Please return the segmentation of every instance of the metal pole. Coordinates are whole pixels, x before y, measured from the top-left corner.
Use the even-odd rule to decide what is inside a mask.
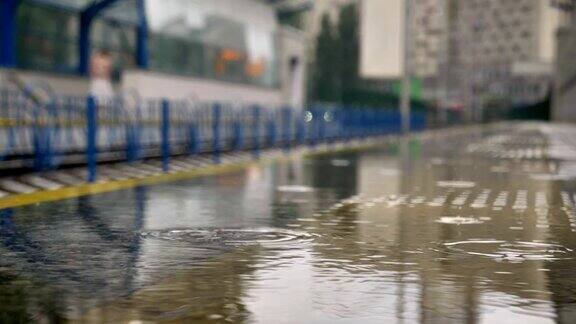
[[[253,155],[254,159],[258,159],[259,158],[260,140],[260,107],[255,105],[252,109],[253,114],[252,131],[252,136],[253,144],[252,142]]]
[[[441,85],[438,86],[438,89],[442,89],[438,99],[439,119],[442,127],[446,127],[448,123],[448,111],[447,111],[449,99],[449,92],[451,72],[452,67],[449,65],[452,51],[453,23],[453,9],[452,2],[457,0],[447,0],[444,5],[444,14],[445,14],[447,23],[443,46],[443,51],[440,51],[441,55],[440,60],[442,63],[441,72]]]
[[[292,116],[292,112],[290,108],[286,107],[285,107],[283,108],[282,108],[283,142],[283,147],[285,152],[288,152],[290,150],[291,142],[291,136]]]
[[[0,3],[0,66],[5,67],[16,67],[16,13],[18,4],[18,0],[2,0]]]
[[[89,96],[87,99],[87,109],[86,113],[87,127],[87,149],[88,179],[89,184],[95,182],[97,177],[97,151],[98,117],[98,108],[95,97]]]
[[[411,128],[410,124],[411,114],[410,81],[411,75],[409,57],[410,59],[411,31],[411,0],[405,0],[404,4],[405,6],[405,13],[403,29],[404,31],[404,52],[403,73],[401,89],[400,107],[401,115],[401,128],[403,133],[409,133]]]
[[[162,166],[162,170],[165,172],[169,172],[170,144],[170,102],[166,99],[161,100],[161,146]]]
[[[221,107],[219,103],[214,103],[212,107],[212,149],[213,163],[218,164],[220,163],[220,152],[221,148],[220,139],[221,134],[220,133],[220,129]]]
[[[148,27],[146,11],[145,4],[145,0],[138,0],[137,3],[138,19],[136,47],[136,58],[137,66],[142,69],[147,69],[149,63],[148,38]]]

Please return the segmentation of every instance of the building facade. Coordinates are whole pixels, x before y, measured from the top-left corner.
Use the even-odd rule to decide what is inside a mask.
[[[442,108],[459,109],[466,111],[470,119],[490,114],[489,110],[500,110],[504,107],[528,106],[541,101],[550,93],[554,63],[556,54],[555,32],[563,22],[563,16],[547,0],[401,0],[402,6],[410,5],[409,25],[408,58],[411,74],[422,82],[423,99]],[[372,20],[371,30],[386,30],[386,22],[397,19],[390,15],[401,15],[401,26],[406,20],[404,11],[386,10],[386,6],[376,0],[362,0],[366,3],[378,3],[381,8],[380,19]],[[401,50],[393,49],[393,54],[377,53],[375,57],[382,56],[382,62]],[[403,37],[397,46],[403,47],[406,41]]]
[[[558,6],[565,14],[570,17],[570,21],[557,32],[557,60],[555,70],[552,115],[552,120],[560,122],[576,122],[576,108],[574,104],[576,101],[576,66],[574,63],[574,57],[576,57],[576,1],[569,0],[559,1]]]
[[[428,0],[426,1],[413,1],[415,16],[413,26],[415,34],[413,58],[418,76],[431,79],[429,85],[441,105],[459,105],[467,108],[468,117],[477,119],[490,114],[490,109],[498,109],[502,107],[529,106],[542,100],[550,93],[553,68],[556,54],[555,41],[555,32],[563,22],[563,16],[545,0],[472,0],[468,1],[448,0]]]
[[[10,64],[1,64],[6,68],[12,68],[25,83],[37,81],[47,83],[58,93],[85,95],[88,89],[86,62],[94,51],[104,48],[111,52],[114,60],[115,86],[118,92],[137,90],[142,97],[196,98],[202,100],[234,101],[267,105],[304,105],[305,78],[299,77],[305,70],[305,39],[294,30],[287,31],[277,20],[277,10],[285,1],[259,0],[79,0],[75,1],[55,0],[9,0],[18,4],[10,14],[13,18],[13,43],[2,47],[13,47],[14,58]],[[91,24],[86,27],[87,16]],[[6,84],[11,83],[4,78]]]

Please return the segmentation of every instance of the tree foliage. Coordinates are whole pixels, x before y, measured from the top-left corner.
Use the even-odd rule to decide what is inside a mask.
[[[339,49],[339,62],[338,66],[339,70],[340,90],[340,101],[343,103],[350,103],[349,95],[353,89],[358,88],[359,78],[358,72],[359,70],[359,19],[356,4],[350,4],[345,6],[340,10],[338,28],[338,35],[340,41],[338,45]]]
[[[311,68],[312,74],[312,94],[311,99],[316,102],[339,104],[345,106],[367,106],[397,109],[400,95],[391,90],[386,90],[371,86],[371,81],[362,79],[359,74],[360,47],[359,18],[357,3],[351,3],[340,8],[338,22],[335,27],[327,14],[323,16],[321,28],[316,40],[315,65]],[[417,99],[413,99],[412,104],[413,109],[417,111],[426,109],[425,103]]]
[[[326,14],[322,17],[321,28],[316,40],[315,65],[313,68],[314,74],[313,83],[314,81],[314,100],[322,102],[336,102],[339,98],[339,69],[337,68],[338,62],[338,38],[335,32],[334,26],[328,14]]]
[[[350,101],[350,95],[358,86],[359,78],[358,74],[359,56],[359,34],[358,30],[359,22],[357,8],[356,4],[349,4],[340,9],[338,22],[335,27],[327,13],[322,18],[321,28],[316,40],[315,65],[312,70],[314,71],[313,84],[313,99],[318,102],[341,103],[346,103]]]

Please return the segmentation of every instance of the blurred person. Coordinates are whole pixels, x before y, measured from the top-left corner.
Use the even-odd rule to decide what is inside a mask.
[[[110,52],[106,49],[100,49],[93,56],[90,63],[90,94],[95,97],[101,100],[109,99],[113,97],[114,93],[111,80],[112,74],[112,61]]]

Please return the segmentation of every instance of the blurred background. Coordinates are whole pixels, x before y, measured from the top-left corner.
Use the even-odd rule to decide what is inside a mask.
[[[372,322],[475,323],[511,321],[517,323],[576,323],[576,253],[576,127],[538,123],[493,123],[510,120],[576,122],[576,0],[0,0],[0,322],[178,322],[282,322]],[[413,136],[394,136],[404,132],[463,125]]]
[[[136,91],[144,98],[167,97],[171,99],[191,97],[200,100],[234,101],[279,106],[304,107],[315,103],[341,107],[375,107],[395,110],[398,106],[402,78],[409,74],[412,110],[426,112],[429,126],[468,121],[482,122],[506,119],[552,119],[560,121],[576,121],[576,112],[572,103],[576,98],[576,37],[574,1],[569,0],[199,0],[2,0],[0,26],[0,79],[4,87],[15,87],[30,83],[46,83],[55,93],[78,96],[88,93],[90,55],[101,49],[109,49],[113,58],[113,84],[116,91]]]

